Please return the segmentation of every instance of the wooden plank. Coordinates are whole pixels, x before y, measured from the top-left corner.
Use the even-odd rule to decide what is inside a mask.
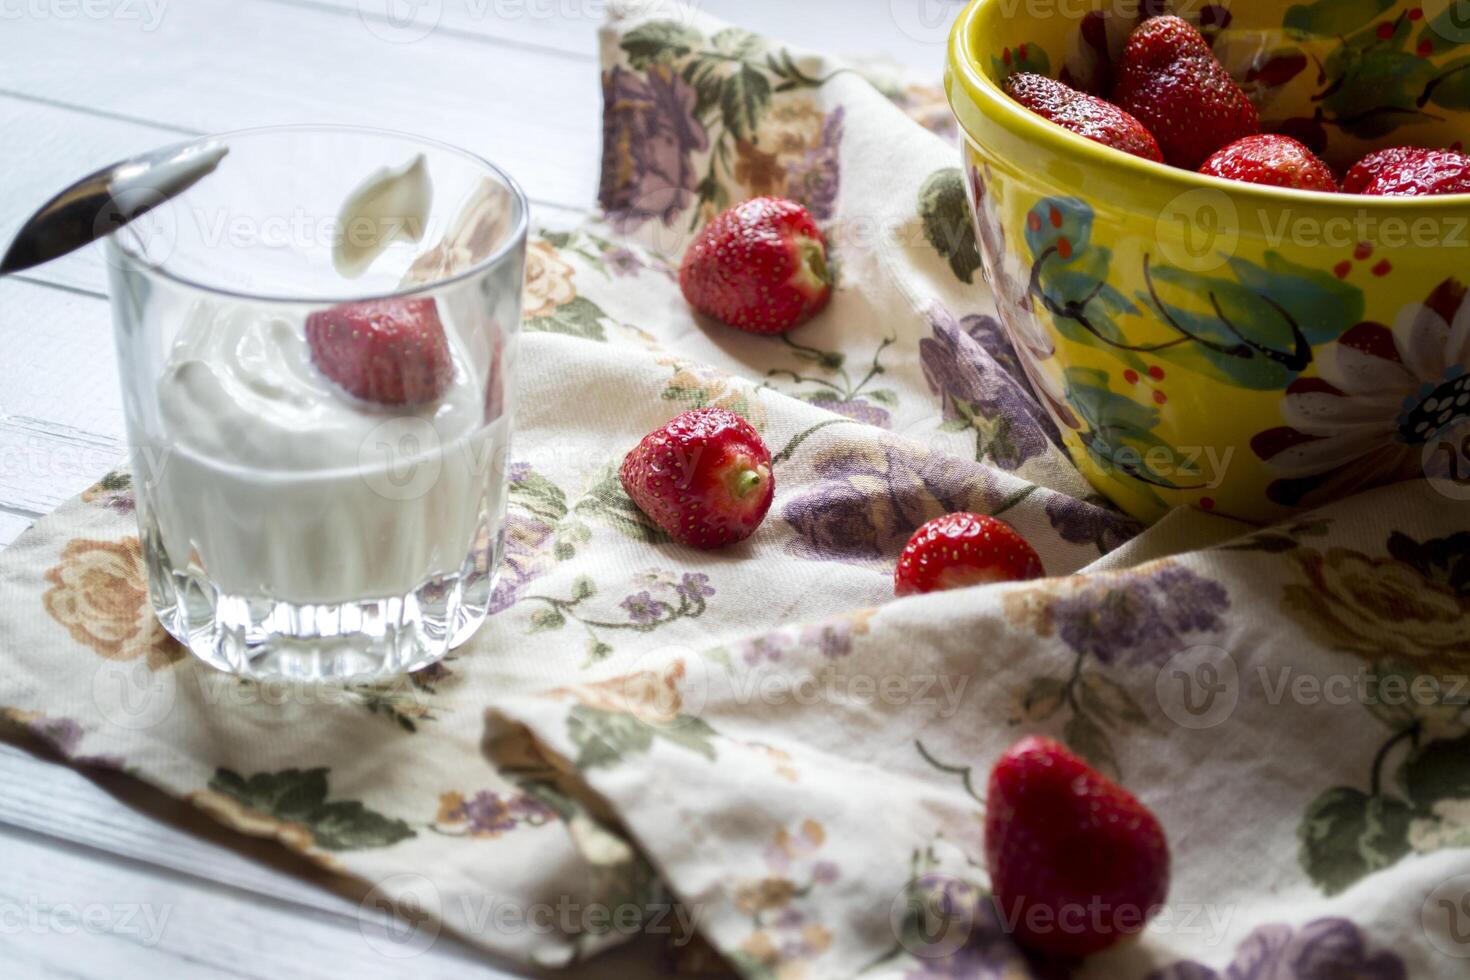
[[[24,418],[47,421],[68,429],[120,439],[123,435],[120,386],[115,365],[109,304],[96,297],[9,278],[0,281],[0,342],[6,353],[0,360],[0,419]]]
[[[442,34],[475,40],[490,41],[537,51],[551,59],[590,60],[596,58],[596,33],[608,7],[608,0],[432,0],[419,4],[394,6],[390,0],[268,0],[288,8],[317,8],[355,21],[354,28],[368,31],[374,38],[389,44],[416,43],[431,34]]]
[[[48,513],[95,482],[99,476],[116,467],[126,456],[125,442],[119,437],[94,434],[30,418],[0,418],[0,501],[6,507],[25,514],[36,515]]]
[[[102,977],[188,976],[282,978],[397,977],[409,963],[416,978],[512,977],[483,954],[474,953],[442,935],[427,954],[403,961],[379,952],[393,947],[382,918],[354,907],[351,915],[324,915],[259,895],[246,901],[226,887],[191,876],[165,874],[105,860],[86,848],[60,847],[25,832],[0,827],[0,846],[6,857],[6,874],[0,877],[0,906],[7,914],[4,959],[12,975]]]
[[[689,0],[689,7],[786,43],[839,54],[878,55],[940,78],[948,27],[968,0],[886,0],[859,4],[844,0]],[[413,43],[427,34],[444,33],[464,37],[479,37],[541,50],[549,54],[594,59],[597,55],[596,33],[610,5],[608,0],[448,0],[421,3],[395,21],[386,16],[387,0],[271,0],[286,6],[328,8],[356,20],[358,26],[394,43]],[[650,1],[650,9],[678,17],[675,0],[662,0],[661,5]]]
[[[312,7],[291,8],[287,17],[277,4],[243,4],[227,0],[194,0],[169,6],[152,31],[104,19],[27,17],[7,21],[0,67],[0,90],[199,131],[328,120],[416,132],[460,145],[497,161],[523,180],[531,197],[576,208],[593,201],[600,114],[596,65],[592,61],[563,59],[549,66],[545,53],[435,33],[419,43],[391,45],[360,29],[345,29],[341,13]]]
[[[0,550],[7,546],[32,525],[38,515],[22,512],[17,509],[0,509]]]

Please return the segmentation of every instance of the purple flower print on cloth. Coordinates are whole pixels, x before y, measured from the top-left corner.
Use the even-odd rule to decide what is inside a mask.
[[[701,573],[685,573],[681,581],[675,588],[678,595],[690,601],[715,596],[715,589],[709,585],[709,577]]]
[[[915,528],[941,513],[982,508],[990,502],[990,484],[986,469],[964,459],[885,441],[859,447],[843,445],[816,459],[813,468],[820,481],[788,503],[780,515],[798,534],[786,550],[800,558],[868,564],[896,556]]]
[[[755,638],[742,645],[740,649],[742,659],[748,666],[758,666],[762,661],[779,662],[791,644],[790,638],[784,634],[779,632]]]
[[[1221,972],[1192,961],[1183,961],[1149,974],[1146,980],[1407,980],[1407,970],[1401,958],[1390,950],[1370,951],[1360,929],[1347,919],[1332,917],[1314,920],[1296,930],[1282,923],[1258,927],[1238,947],[1233,961]]]
[[[1224,627],[1221,616],[1231,605],[1224,587],[1181,566],[1165,564],[1149,574],[1106,576],[1052,602],[1047,613],[1058,636],[1078,654],[1091,654],[1104,664],[1162,661],[1188,645],[1189,634],[1208,633]]]
[[[818,221],[827,221],[833,217],[840,188],[840,167],[839,152],[843,131],[845,109],[839,106],[824,120],[819,143],[807,149],[791,166],[787,176],[787,196],[805,205]]]
[[[892,417],[889,411],[861,398],[840,401],[816,401],[814,404],[855,421],[885,429],[892,425]]]
[[[883,553],[882,538],[889,533],[882,501],[875,501],[861,489],[841,479],[826,482],[788,504],[782,516],[796,531],[800,537],[788,547],[800,556],[816,560],[833,559],[860,563],[882,559]]]
[[[933,872],[922,875],[910,883],[906,897],[910,910],[932,920],[916,924],[905,945],[914,963],[904,973],[906,980],[1023,980],[1060,980],[1071,975],[1067,965],[1060,961],[1044,961],[1030,956],[1012,941],[992,898],[972,883],[944,873]],[[964,929],[964,943],[956,948],[947,941],[951,934],[946,927]]]
[[[852,644],[850,627],[844,622],[811,626],[804,630],[800,641],[804,646],[808,645],[816,647],[826,659],[835,660],[850,654]]]
[[[622,277],[635,275],[644,268],[644,264],[632,250],[622,245],[605,252],[604,260],[608,268],[616,275]]]
[[[501,612],[515,604],[525,588],[546,571],[546,563],[543,559],[543,549],[554,533],[554,528],[543,520],[521,514],[511,513],[505,518],[505,542],[499,576],[490,601],[489,611],[491,615]]]
[[[480,791],[467,798],[458,792],[441,794],[437,823],[456,828],[456,832],[473,837],[497,837],[522,825],[539,826],[557,819],[556,812],[538,799],[524,793],[516,793],[504,796],[491,791]]]
[[[1142,524],[1100,502],[1096,503],[1063,495],[1057,495],[1046,502],[1045,511],[1053,529],[1066,541],[1076,544],[1092,544],[1104,555],[1130,540],[1145,529]]]
[[[654,598],[648,590],[640,593],[626,597],[620,604],[623,609],[627,611],[632,622],[642,625],[648,625],[659,621],[671,611],[670,607],[665,603]]]
[[[1061,447],[1060,432],[1038,402],[1000,323],[991,316],[977,315],[958,320],[942,306],[935,305],[928,313],[933,337],[919,341],[922,368],[930,390],[940,397],[945,420],[989,423],[992,433],[980,432],[981,447],[979,455],[1010,471],[1032,458],[1044,454],[1052,446]]]
[[[782,628],[746,640],[732,648],[744,663],[753,667],[764,661],[777,662],[788,652],[815,652],[828,662],[851,655],[855,636],[867,635],[874,610],[863,609],[804,626]]]
[[[603,74],[604,123],[600,204],[620,232],[629,232],[655,218],[670,227],[681,213],[692,205],[697,181],[692,155],[709,149],[709,135],[694,115],[696,91],[670,67],[653,64],[644,75],[617,65]]]

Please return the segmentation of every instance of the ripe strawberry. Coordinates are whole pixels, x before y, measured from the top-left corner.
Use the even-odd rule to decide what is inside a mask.
[[[900,558],[895,575],[895,593],[904,596],[988,583],[1034,579],[1045,575],[1040,560],[1031,545],[1006,523],[990,516],[961,512],[939,517],[924,524],[912,535]]]
[[[1143,124],[1123,110],[1101,99],[1078,91],[1063,83],[1038,74],[1014,73],[1007,78],[1004,84],[1005,91],[1020,104],[1046,119],[1078,134],[1103,144],[1152,161],[1163,162],[1163,157],[1156,140]]]
[[[1028,737],[1013,745],[993,767],[988,786],[985,820],[985,848],[996,909],[1019,943],[1053,956],[1082,957],[1106,948],[1141,930],[1167,897],[1171,862],[1166,839],[1158,819],[1125,789],[1108,780],[1059,743],[1046,738]]]
[[[744,539],[754,532],[766,515],[775,494],[770,452],[754,428],[740,416],[723,409],[707,407],[687,411],[645,437],[625,458],[620,473],[623,488],[644,513],[679,542],[701,549],[712,549]]]
[[[1199,173],[1243,182],[1335,193],[1339,190],[1338,183],[1330,167],[1303,144],[1287,136],[1263,134],[1240,139],[1213,154],[1200,169]]]
[[[1349,193],[1377,196],[1427,196],[1464,193],[1470,193],[1470,157],[1456,151],[1414,147],[1396,147],[1369,154],[1356,164],[1344,179],[1343,190]]]
[[[803,324],[825,308],[830,298],[832,283],[825,238],[810,213],[799,204],[782,198],[764,197],[746,201],[718,215],[699,234],[684,255],[679,280],[685,298],[695,309],[732,327],[759,334],[783,333]]]
[[[444,393],[454,372],[447,338],[433,299],[379,300],[342,305],[308,315],[305,332],[313,361],[322,372],[349,393],[364,400],[389,405],[413,405],[435,400]]]
[[[1111,101],[1138,119],[1157,139],[1167,162],[1194,171],[1215,151],[1243,137],[1260,133],[1261,126],[1257,110],[1210,50],[1208,43],[1189,23],[1174,15],[1149,18],[1132,33],[1124,49]]]

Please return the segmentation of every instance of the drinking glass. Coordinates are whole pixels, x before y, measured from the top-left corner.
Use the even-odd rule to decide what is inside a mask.
[[[213,667],[254,678],[372,678],[426,667],[469,638],[486,617],[501,555],[528,206],[514,180],[489,162],[444,144],[395,133],[348,127],[265,128],[213,137],[229,151],[214,172],[176,199],[118,201],[123,211],[148,211],[107,240],[110,286],[140,533],[154,612],[173,636]]]

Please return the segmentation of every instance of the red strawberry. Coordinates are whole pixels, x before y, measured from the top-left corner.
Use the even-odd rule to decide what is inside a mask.
[[[1123,53],[1111,101],[1138,119],[1157,139],[1167,162],[1194,171],[1215,151],[1243,137],[1262,131],[1257,110],[1209,49],[1209,45],[1196,29],[1179,17],[1170,15],[1148,19],[1131,34]]]
[[[1414,147],[1396,147],[1369,154],[1356,164],[1344,179],[1343,190],[1349,193],[1377,196],[1427,196],[1464,193],[1470,193],[1470,157],[1456,151]]]
[[[364,400],[389,405],[413,405],[435,400],[443,394],[453,376],[453,367],[447,338],[433,299],[381,300],[345,304],[312,314],[306,320],[306,335],[314,364],[329,378],[351,394]]]
[[[1213,154],[1200,169],[1199,173],[1243,182],[1336,193],[1339,189],[1338,183],[1330,167],[1302,143],[1284,135],[1264,134],[1240,139]]]
[[[772,503],[774,489],[770,452],[754,428],[740,416],[723,409],[706,407],[685,412],[644,438],[625,458],[620,473],[623,488],[644,513],[679,542],[701,549],[713,549],[745,539],[757,529]]]
[[[1098,773],[1061,744],[1047,738],[1027,737],[1003,754],[991,773],[986,800],[985,847],[996,909],[1019,943],[1053,956],[1078,957],[1096,953],[1141,930],[1167,897],[1171,862],[1166,839],[1158,819],[1126,790]]]
[[[1073,132],[1100,143],[1149,160],[1162,162],[1163,158],[1155,137],[1135,118],[1112,104],[1044,76],[1030,73],[1014,73],[1007,78],[1004,85],[1006,92],[1019,103],[1039,115]]]
[[[814,317],[830,300],[832,281],[827,256],[827,243],[811,214],[803,206],[785,199],[766,197],[748,200],[720,214],[703,229],[686,252],[680,271],[680,282],[685,298],[695,309],[726,324],[753,333],[765,334],[787,332]]]
[[[895,575],[895,593],[903,596],[988,583],[1034,579],[1044,576],[1042,563],[1031,545],[1006,523],[990,516],[961,512],[946,515],[927,522],[912,535],[900,558]]]

